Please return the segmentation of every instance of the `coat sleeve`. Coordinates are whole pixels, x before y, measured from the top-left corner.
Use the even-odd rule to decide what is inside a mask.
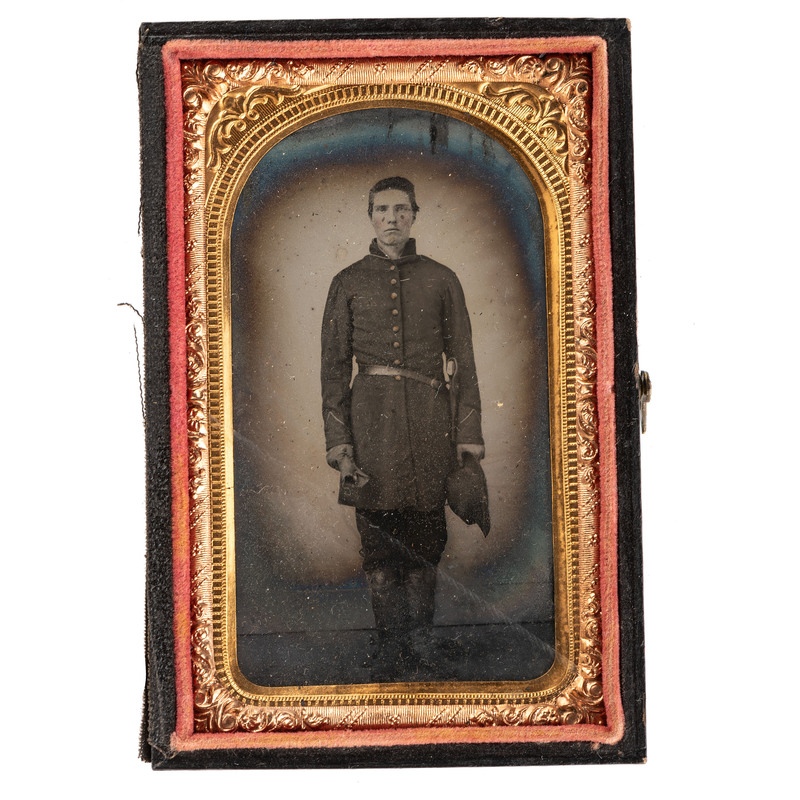
[[[457,408],[455,423],[455,443],[460,444],[483,444],[481,417],[481,403],[473,350],[471,324],[462,288],[456,276],[453,273],[448,283],[445,299],[444,318],[445,355],[449,358],[455,358],[458,364],[457,384],[458,388]]]
[[[331,284],[325,308],[322,327],[321,374],[323,418],[327,450],[342,444],[352,444],[350,383],[352,378],[352,322],[346,295],[340,279],[336,277]]]

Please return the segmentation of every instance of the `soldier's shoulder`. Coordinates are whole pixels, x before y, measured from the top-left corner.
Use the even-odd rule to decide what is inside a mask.
[[[366,258],[362,258],[343,269],[334,276],[333,282],[346,280],[366,267]]]
[[[422,255],[420,258],[420,264],[434,274],[446,280],[453,280],[458,281],[458,278],[456,274],[452,269],[441,263],[427,256]]]

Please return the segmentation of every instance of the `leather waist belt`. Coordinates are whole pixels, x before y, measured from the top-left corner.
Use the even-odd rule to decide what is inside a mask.
[[[370,375],[389,376],[401,377],[419,382],[431,387],[438,391],[444,386],[443,382],[436,379],[429,378],[419,373],[405,369],[379,365],[369,365],[365,366],[359,366],[359,373]]]

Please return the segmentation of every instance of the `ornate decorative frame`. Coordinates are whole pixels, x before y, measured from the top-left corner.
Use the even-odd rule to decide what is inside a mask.
[[[371,746],[375,736],[395,744],[584,741],[613,745],[625,732],[620,693],[616,560],[616,500],[613,395],[613,350],[602,349],[611,336],[608,176],[607,56],[604,38],[587,36],[538,39],[404,40],[266,41],[171,40],[162,49],[166,104],[168,253],[173,321],[184,320],[171,328],[173,493],[183,504],[173,516],[173,565],[177,722],[171,743],[175,751],[204,749]],[[362,686],[275,691],[252,685],[237,669],[231,608],[235,608],[231,482],[230,365],[230,325],[224,314],[229,235],[236,193],[260,153],[302,125],[343,110],[384,105],[428,108],[467,121],[495,137],[515,156],[537,189],[545,215],[551,346],[555,551],[557,574],[558,651],[561,657],[546,676],[523,688],[514,684]]]

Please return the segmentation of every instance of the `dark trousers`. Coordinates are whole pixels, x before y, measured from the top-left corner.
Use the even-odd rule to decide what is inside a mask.
[[[361,540],[364,571],[369,572],[377,568],[415,569],[438,566],[447,540],[445,509],[442,507],[425,513],[414,509],[379,511],[356,508],[356,521]]]
[[[420,662],[430,661],[432,628],[437,567],[448,539],[444,507],[428,512],[421,512],[415,509],[380,511],[356,509],[357,526],[361,538],[363,563],[370,589],[378,639],[379,670],[387,669],[387,661],[400,664],[403,660],[411,671],[418,669]]]

